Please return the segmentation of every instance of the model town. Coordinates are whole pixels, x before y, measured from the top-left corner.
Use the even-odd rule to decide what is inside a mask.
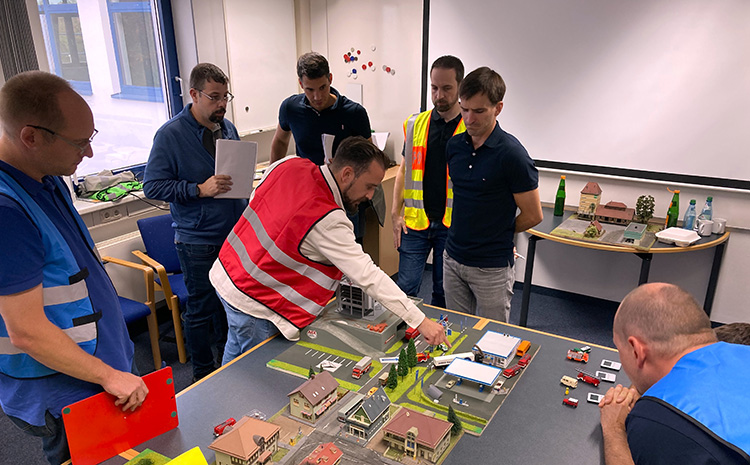
[[[518,382],[540,348],[515,336],[483,329],[489,320],[455,314],[441,315],[438,321],[445,327],[451,347],[430,347],[419,334],[344,277],[336,298],[305,332],[297,343],[268,363],[268,367],[305,379],[297,388],[287,394],[289,404],[269,418],[257,409],[236,420],[232,417],[214,427],[215,441],[209,446],[215,453],[217,465],[252,465],[270,463],[295,465],[353,463],[442,463],[464,432],[479,436]],[[597,388],[602,380],[614,382],[614,374],[574,370],[560,380],[566,396],[582,382]],[[586,364],[591,349],[587,346],[569,350],[567,359]],[[561,404],[575,408],[579,403],[574,397],[564,397]],[[590,393],[587,400],[598,403],[597,393]]]

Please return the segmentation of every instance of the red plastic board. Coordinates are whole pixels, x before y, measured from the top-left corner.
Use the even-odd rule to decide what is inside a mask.
[[[141,406],[133,412],[123,412],[120,406],[115,406],[116,397],[106,393],[101,393],[70,405],[63,409],[63,417],[73,465],[95,465],[178,426],[179,420],[177,413],[175,393],[171,367],[166,367],[142,377],[149,390],[147,398]]]

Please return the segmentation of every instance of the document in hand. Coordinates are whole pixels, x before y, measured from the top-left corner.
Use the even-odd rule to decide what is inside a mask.
[[[215,198],[245,199],[249,198],[253,188],[253,183],[257,160],[257,143],[249,141],[242,141],[219,139],[216,146],[215,171],[215,175],[231,175],[233,184],[231,190],[225,193],[216,195]]]

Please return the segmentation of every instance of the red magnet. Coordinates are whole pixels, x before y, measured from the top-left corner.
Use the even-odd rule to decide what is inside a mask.
[[[367,67],[368,66],[363,64],[362,67],[363,70],[366,70]]]
[[[369,63],[368,61],[368,66],[371,67],[373,66],[373,62],[371,60]]]
[[[389,72],[390,74],[391,68],[390,67],[386,67],[386,72]]]
[[[359,50],[357,50],[356,54],[357,52],[357,55],[361,54],[361,51]]]

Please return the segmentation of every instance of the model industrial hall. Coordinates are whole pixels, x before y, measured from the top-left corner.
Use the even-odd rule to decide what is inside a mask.
[[[3,226],[0,281],[0,463],[95,465],[378,464],[750,464],[750,320],[745,295],[750,245],[750,165],[744,152],[750,144],[750,69],[748,56],[750,4],[741,0],[662,2],[552,2],[412,0],[4,0],[0,5],[0,222]]]

